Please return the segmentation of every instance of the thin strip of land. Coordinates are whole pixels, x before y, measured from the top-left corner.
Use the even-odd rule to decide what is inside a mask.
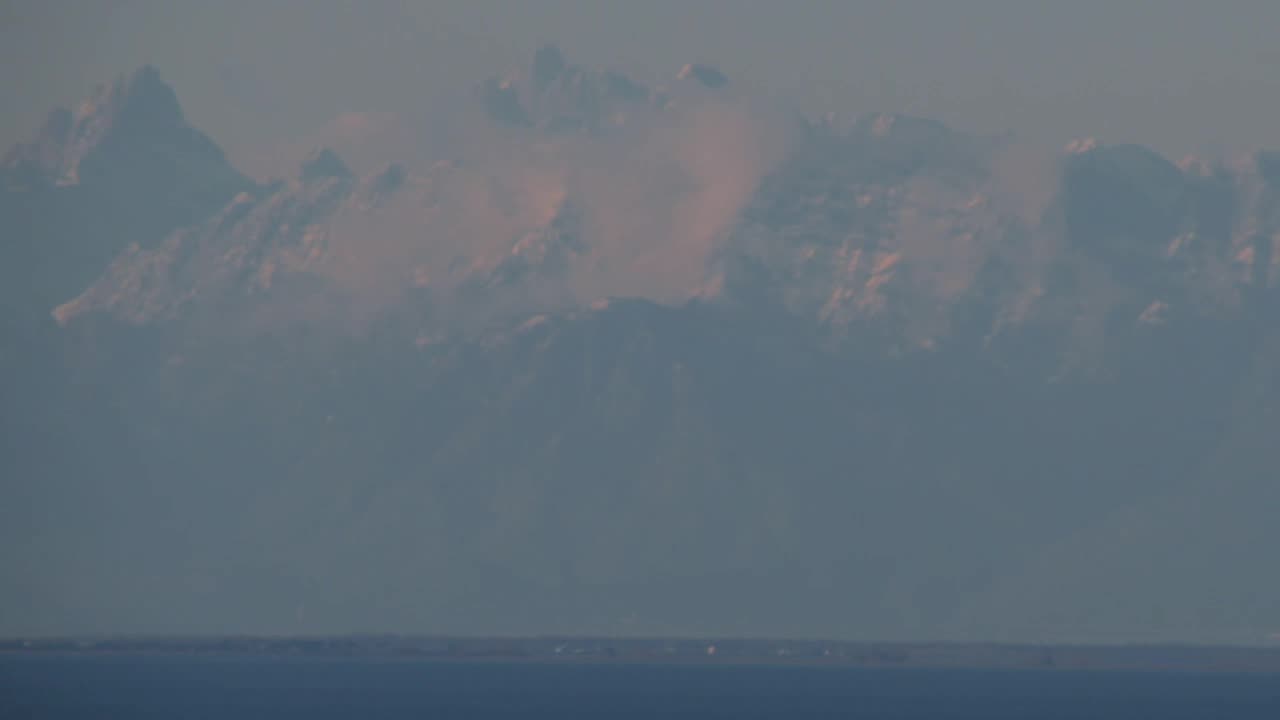
[[[326,637],[242,636],[208,637],[121,637],[0,639],[0,655],[76,654],[97,656],[151,654],[285,658],[403,659],[447,662],[478,661],[561,663],[816,666],[881,668],[937,668],[1075,670],[1103,670],[1280,673],[1280,647],[1125,645],[1046,645],[918,643],[869,643],[811,640],[585,637],[458,637],[379,635],[351,635]]]

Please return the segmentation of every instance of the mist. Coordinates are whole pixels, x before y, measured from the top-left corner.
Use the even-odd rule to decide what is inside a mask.
[[[994,0],[966,3],[547,2],[167,3],[124,0],[68,6],[12,1],[0,9],[0,237],[0,633],[348,633],[727,635],[975,642],[1271,642],[1280,580],[1261,569],[1275,544],[1274,409],[1280,396],[1280,154],[1273,3],[1222,9],[1180,0],[1152,10],[1093,1],[1052,8]]]

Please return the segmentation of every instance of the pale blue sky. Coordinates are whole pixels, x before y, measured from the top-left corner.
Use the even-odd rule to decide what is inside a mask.
[[[55,0],[0,0],[0,140],[6,145],[29,132],[50,105],[76,102],[92,85],[150,61],[175,85],[191,119],[230,149],[261,146],[313,128],[344,110],[378,110],[427,113],[454,92],[528,56],[538,44],[555,40],[575,62],[626,69],[642,80],[658,80],[694,58],[719,63],[737,82],[794,101],[807,112],[893,110],[929,115],[970,130],[1007,130],[1055,143],[1094,134],[1108,141],[1143,141],[1167,153],[1280,147],[1280,46],[1275,43],[1280,3],[1269,1],[1213,3],[1190,0],[1138,2],[992,0],[914,2],[649,0],[626,2],[599,0],[435,0],[431,2],[328,0]]]

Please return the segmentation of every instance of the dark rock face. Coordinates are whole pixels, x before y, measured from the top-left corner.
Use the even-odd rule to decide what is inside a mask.
[[[101,90],[73,114],[63,109],[52,113],[35,143],[16,149],[15,154],[35,163],[49,184],[61,186],[83,185],[96,190],[109,183],[155,192],[177,185],[172,194],[194,195],[192,202],[212,203],[229,189],[243,187],[244,181],[227,162],[221,150],[209,138],[187,124],[173,89],[164,83],[155,69],[147,66]]]
[[[703,64],[689,64],[684,66],[678,74],[677,78],[682,80],[692,78],[707,88],[718,89],[727,86],[729,82],[728,77],[715,67]]]
[[[1186,221],[1185,213],[1189,210],[1186,182],[1181,171],[1172,163],[1148,149],[1131,145],[1094,149],[1069,158],[1063,173],[1063,212],[1068,236],[1092,251],[1106,256],[1110,263],[1134,266],[1135,271],[1162,251],[1166,243]]]
[[[230,165],[220,149],[207,137],[186,123],[173,90],[161,81],[154,68],[145,67],[99,91],[73,114],[65,110],[53,111],[36,141],[10,150],[4,163],[8,177],[0,201],[0,225],[13,229],[15,261],[5,268],[5,283],[15,303],[48,308],[77,291],[102,270],[113,255],[132,243],[151,246],[177,227],[200,220],[223,207],[233,197],[253,185]]]
[[[1001,144],[911,116],[868,114],[845,127],[805,122],[707,260],[707,287],[680,304],[583,296],[574,269],[599,259],[587,195],[553,194],[532,226],[499,234],[444,267],[390,267],[395,277],[424,276],[348,324],[353,295],[388,270],[365,265],[381,249],[446,242],[458,226],[431,221],[449,208],[449,172],[421,175],[397,164],[360,179],[330,150],[311,155],[291,180],[255,187],[230,168],[215,144],[187,125],[171,91],[149,68],[104,90],[76,113],[53,112],[37,139],[6,154],[0,203],[4,278],[0,474],[11,479],[0,507],[0,582],[27,590],[28,605],[0,608],[0,629],[243,632],[297,625],[299,602],[308,603],[306,631],[370,628],[475,632],[679,632],[978,640],[1108,639],[1257,640],[1280,588],[1265,568],[1276,543],[1274,472],[1280,361],[1280,191],[1268,153],[1241,164],[1173,164],[1143,147],[1076,144],[1060,158],[1052,196],[1038,215],[1004,204],[993,157]],[[615,109],[649,104],[649,90],[619,75],[574,68],[552,47],[537,52],[528,83],[486,84],[488,111],[507,125],[591,131]],[[136,608],[137,587],[151,591],[160,610]]]
[[[372,177],[368,184],[366,202],[374,206],[385,202],[399,191],[405,188],[409,181],[408,172],[404,166],[398,163],[390,163]]]
[[[340,158],[332,150],[325,148],[312,152],[303,162],[301,168],[301,178],[304,182],[308,182],[322,179],[332,179],[347,180],[354,177],[352,172]]]
[[[547,45],[539,49],[535,54],[533,62],[532,75],[533,85],[537,92],[544,92],[566,69],[566,63],[559,48],[553,45]]]
[[[523,106],[517,89],[509,83],[495,79],[489,79],[482,85],[481,94],[484,107],[490,118],[499,124],[517,127],[528,127],[533,124],[527,112]]]

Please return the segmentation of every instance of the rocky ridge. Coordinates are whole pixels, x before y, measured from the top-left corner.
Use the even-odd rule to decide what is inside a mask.
[[[309,623],[331,631],[379,618],[400,627],[508,632],[705,632],[945,639],[1259,639],[1272,625],[1279,588],[1262,568],[1274,543],[1274,434],[1279,404],[1279,181],[1274,152],[1238,161],[1170,161],[1141,147],[1075,141],[1055,158],[1045,202],[1023,206],[1000,165],[1008,140],[962,134],[930,120],[887,114],[801,124],[704,259],[699,282],[674,304],[582,291],[577,274],[608,258],[588,191],[548,181],[502,184],[462,162],[354,175],[334,152],[317,151],[287,180],[253,184],[231,169],[213,143],[186,124],[172,91],[147,68],[105,89],[76,113],[55,112],[38,138],[6,155],[0,202],[5,258],[5,477],[19,478],[0,514],[3,578],[28,590],[27,627],[145,629],[239,630],[224,607],[257,607],[264,627],[296,620],[299,597],[310,603]],[[656,90],[571,65],[544,48],[519,82],[486,84],[481,104],[531,145],[583,134],[596,144],[616,111],[666,112]],[[166,601],[159,612],[135,608],[120,586],[149,588]],[[356,305],[373,308],[352,323],[333,319]],[[280,313],[317,297],[319,313]],[[486,213],[466,214],[480,187]]]

